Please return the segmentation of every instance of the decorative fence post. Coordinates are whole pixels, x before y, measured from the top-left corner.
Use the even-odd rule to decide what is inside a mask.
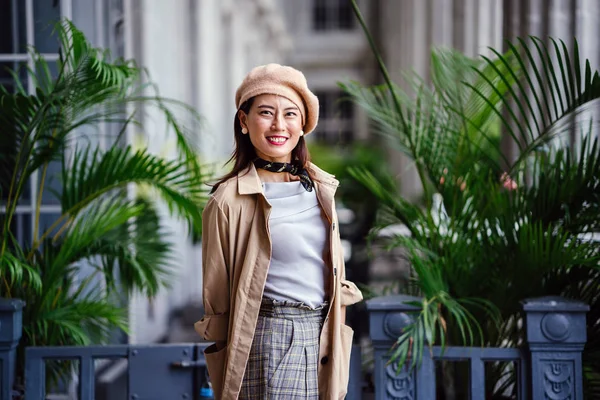
[[[16,356],[16,348],[22,335],[22,310],[25,304],[22,300],[14,299],[0,299],[0,358],[1,366],[0,389],[0,400],[11,400],[12,396],[12,389],[14,381]]]
[[[589,306],[581,302],[566,299],[559,297],[543,297],[524,301],[523,306],[526,316],[526,330],[528,346],[530,353],[532,399],[560,399],[583,400],[583,389],[582,354],[586,341],[586,316]]]
[[[409,371],[405,368],[398,374],[396,364],[388,364],[390,349],[405,327],[415,321],[411,313],[419,310],[419,308],[405,303],[423,300],[419,298],[406,295],[394,295],[374,298],[367,301],[367,308],[369,312],[370,328],[370,336],[374,350],[374,374],[375,400],[410,399],[435,399],[435,385],[431,385],[433,377],[433,363],[427,352],[425,352],[420,368]],[[429,387],[425,384],[429,381]]]

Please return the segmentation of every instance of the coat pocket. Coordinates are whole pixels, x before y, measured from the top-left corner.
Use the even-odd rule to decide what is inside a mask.
[[[353,329],[343,323],[341,326],[341,360],[339,372],[339,385],[340,391],[338,397],[339,399],[343,399],[347,392],[349,377],[350,361],[352,346],[353,337],[354,333]]]
[[[219,349],[219,346],[215,343],[206,348],[204,351],[209,377],[211,382],[215,397],[217,400],[221,398],[224,380],[227,351],[228,347],[226,346]]]

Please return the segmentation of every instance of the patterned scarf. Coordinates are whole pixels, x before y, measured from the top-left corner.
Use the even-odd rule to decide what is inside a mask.
[[[259,158],[254,161],[254,165],[258,168],[264,169],[271,172],[287,172],[295,176],[299,176],[302,185],[307,191],[311,192],[314,186],[313,182],[308,173],[306,169],[297,164],[289,163],[272,162]]]

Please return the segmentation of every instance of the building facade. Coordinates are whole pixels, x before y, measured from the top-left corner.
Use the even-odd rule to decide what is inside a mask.
[[[370,138],[369,123],[359,108],[340,100],[344,97],[336,84],[340,81],[355,80],[365,84],[380,82],[380,77],[368,44],[347,0],[181,0],[169,2],[148,0],[7,0],[0,11],[0,83],[10,88],[11,78],[2,67],[31,63],[25,47],[34,44],[50,61],[59,59],[56,39],[44,31],[48,24],[63,17],[72,19],[96,46],[108,48],[117,57],[132,58],[146,68],[163,95],[191,104],[204,116],[204,124],[197,127],[202,146],[202,160],[221,163],[228,158],[232,149],[232,124],[235,112],[233,101],[235,88],[253,66],[270,62],[289,64],[303,71],[321,103],[319,128],[308,139],[330,145],[342,145]],[[596,66],[600,61],[600,4],[595,0],[358,0],[359,5],[381,50],[393,79],[400,82],[401,71],[414,70],[427,80],[430,46],[452,46],[472,56],[487,52],[487,46],[503,48],[503,39],[529,35],[562,37],[568,44],[573,36],[578,37],[580,50]],[[201,296],[200,248],[190,241],[183,225],[175,221],[169,221],[180,262],[173,288],[150,300],[139,296],[130,299],[131,334],[128,340],[134,343],[159,341],[168,336],[170,312],[189,303],[199,303]],[[419,196],[420,188],[407,160],[390,152],[389,161],[400,178],[402,195],[415,198]],[[14,230],[22,241],[30,235],[37,183],[30,182],[30,191],[18,209]],[[172,155],[157,120],[156,129],[129,133],[129,141],[141,140],[155,153]],[[42,199],[41,212],[42,224],[48,226],[61,214],[57,200],[49,197]],[[99,139],[98,146],[107,146],[106,139]],[[51,165],[50,172],[58,172],[59,165]]]
[[[114,57],[134,58],[137,64],[146,68],[152,81],[157,84],[161,95],[188,103],[198,110],[203,117],[203,125],[196,127],[201,143],[203,161],[221,163],[229,157],[232,147],[232,124],[235,113],[234,96],[235,88],[254,64],[283,61],[290,46],[290,39],[278,4],[273,0],[179,0],[171,2],[148,0],[7,0],[0,3],[0,83],[9,89],[14,82],[4,67],[14,68],[24,64],[33,65],[26,46],[33,45],[50,61],[58,60],[58,40],[51,33],[53,23],[63,18],[70,18],[95,46],[109,49]],[[132,343],[145,343],[165,340],[169,337],[170,316],[173,310],[200,301],[202,280],[200,245],[192,243],[183,223],[165,218],[168,229],[173,233],[178,268],[174,270],[173,287],[151,300],[136,294],[129,299],[130,335],[122,339]],[[129,144],[144,145],[156,154],[172,157],[174,146],[167,142],[163,124],[149,111],[144,117],[147,129],[142,132],[133,129],[127,134]],[[18,209],[13,231],[21,241],[31,240],[38,177],[34,177]],[[59,200],[49,195],[41,200],[41,225],[47,227],[61,215]],[[106,147],[111,139],[103,133],[92,137],[98,146]],[[54,163],[49,167],[49,176],[60,172],[60,163]],[[60,180],[50,180],[52,188],[60,190]],[[28,82],[30,91],[34,92],[33,82]]]

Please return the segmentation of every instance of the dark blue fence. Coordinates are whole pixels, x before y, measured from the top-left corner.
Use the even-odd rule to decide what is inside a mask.
[[[526,328],[526,341],[521,348],[493,348],[449,347],[443,350],[435,346],[432,352],[426,351],[417,369],[397,371],[395,364],[389,363],[389,350],[404,327],[411,323],[415,308],[405,303],[419,299],[408,296],[390,296],[368,300],[367,305],[370,315],[370,333],[374,350],[375,399],[430,400],[436,399],[436,361],[467,361],[469,365],[470,400],[482,400],[486,397],[485,378],[486,364],[493,362],[512,362],[519,399],[559,399],[582,400],[582,352],[586,342],[586,313],[590,307],[581,303],[553,297],[530,300],[523,303],[523,322]],[[26,349],[26,400],[40,400],[45,398],[45,363],[49,360],[77,360],[79,365],[78,398],[84,400],[95,399],[95,362],[99,359],[127,359],[127,385],[123,398],[134,400],[166,399],[201,400],[200,394],[206,379],[203,351],[208,343],[193,344],[129,345],[77,347],[33,347]],[[0,400],[10,400],[15,367],[15,349],[21,337],[21,313],[24,303],[19,300],[0,299]],[[352,355],[348,399],[361,399],[362,381],[360,351],[355,347]]]
[[[26,349],[26,378],[25,399],[44,399],[46,395],[45,382],[46,362],[50,360],[75,360],[78,365],[78,398],[82,400],[95,399],[95,361],[102,359],[123,359],[128,361],[126,393],[121,397],[133,400],[168,399],[194,400],[206,382],[205,358],[202,354],[208,343],[196,344],[124,345],[73,347],[31,347]]]
[[[370,313],[370,332],[374,347],[375,363],[374,367],[376,400],[392,399],[429,400],[436,399],[436,384],[435,361],[469,361],[469,391],[471,400],[485,400],[485,382],[486,362],[514,362],[518,399],[558,399],[583,400],[582,385],[583,377],[581,356],[586,342],[586,312],[590,309],[586,304],[555,297],[528,300],[523,303],[523,322],[526,328],[526,342],[522,348],[494,348],[448,347],[443,350],[435,346],[432,352],[424,351],[422,361],[418,367],[409,371],[405,368],[398,372],[395,365],[389,362],[389,351],[404,327],[412,323],[415,307],[405,303],[421,300],[412,296],[398,295],[369,300],[366,305]]]

